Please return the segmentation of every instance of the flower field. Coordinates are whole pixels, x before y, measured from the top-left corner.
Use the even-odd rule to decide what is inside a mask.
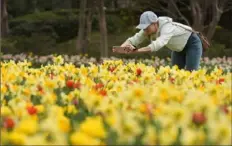
[[[146,65],[154,66],[155,67],[171,65],[171,60],[170,58],[162,59],[158,57],[152,57],[149,59],[128,59],[112,57],[108,58],[101,58],[101,60],[99,60],[93,57],[89,57],[87,56],[89,55],[86,54],[82,55],[63,55],[63,61],[66,63],[72,63],[76,66],[79,67],[84,64],[84,65],[88,65],[90,63],[98,64],[105,60],[117,60],[121,59],[124,63],[128,63],[132,62],[136,63],[141,62]],[[17,62],[21,62],[25,60],[25,59],[30,62],[32,62],[34,66],[39,66],[53,63],[53,59],[54,55],[39,56],[31,54],[25,54],[21,53],[23,54],[18,54],[14,55],[10,54],[5,54],[2,56],[2,60],[7,61],[13,60],[13,61]],[[217,67],[222,69],[225,72],[232,72],[232,57],[220,57],[209,59],[208,57],[204,57],[201,61],[201,68],[205,68],[207,71],[212,70],[217,66]]]
[[[1,144],[8,145],[20,145],[24,144],[31,145],[35,144],[42,145],[110,145],[115,144],[146,145],[148,144],[153,145],[158,144],[167,145],[171,144],[182,145],[201,145],[206,144],[213,145],[217,145],[221,144],[228,145],[232,144],[232,134],[231,130],[232,114],[232,101],[231,97],[232,81],[231,58],[218,58],[210,60],[205,57],[201,66],[201,70],[191,72],[179,69],[175,66],[171,68],[167,66],[171,60],[163,60],[156,58],[152,60],[137,61],[131,60],[106,59],[100,63],[93,59],[81,58],[79,61],[67,56],[63,58],[59,56],[54,58],[50,56],[50,62],[45,58],[32,58],[29,62],[25,61],[19,57],[15,60],[15,56],[5,55],[2,60],[9,60],[1,63]],[[46,64],[39,67],[32,66],[38,60]],[[77,63],[80,61],[86,61],[87,66]],[[66,59],[73,59],[72,61]]]

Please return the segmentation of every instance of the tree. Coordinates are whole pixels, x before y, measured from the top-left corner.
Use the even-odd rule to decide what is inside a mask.
[[[8,35],[9,31],[8,17],[7,6],[7,0],[0,0],[1,2],[1,37],[6,37]]]
[[[118,0],[114,0],[112,1],[113,5],[113,8],[116,9],[118,8]]]
[[[92,0],[88,0],[87,4],[88,10],[86,21],[87,27],[86,37],[85,39],[86,41],[84,42],[86,42],[84,46],[87,53],[88,46],[91,40],[92,24],[92,20],[95,9],[94,5],[94,1]]]
[[[212,15],[213,17],[211,21],[208,26],[207,31],[207,38],[211,39],[213,36],[215,32],[216,26],[217,26],[219,22],[221,17],[225,10],[230,9],[232,8],[232,7],[228,7],[229,5],[229,0],[213,0],[211,1],[212,5]],[[231,1],[230,2],[231,4]]]
[[[101,40],[100,44],[101,44],[100,50],[101,54],[102,57],[106,57],[108,56],[107,29],[106,24],[105,9],[104,4],[104,0],[100,1],[90,0],[81,0],[80,3],[79,25],[78,34],[77,45],[76,45],[78,54],[79,53],[83,53],[83,54],[87,52],[87,49],[90,42],[92,27],[92,17],[95,11],[95,8],[98,12],[99,25],[101,36]]]
[[[77,52],[79,53],[83,53],[85,52],[84,47],[85,30],[86,29],[85,25],[86,27],[86,12],[87,0],[81,0],[80,3],[80,7],[79,22],[78,36],[77,43]]]
[[[37,0],[31,0],[32,6],[32,12],[36,13],[40,11],[39,10],[37,6],[38,2]]]
[[[106,22],[105,11],[104,0],[99,0],[98,6],[99,16],[99,23],[101,35],[101,56],[104,57],[108,57],[108,48],[107,31]]]

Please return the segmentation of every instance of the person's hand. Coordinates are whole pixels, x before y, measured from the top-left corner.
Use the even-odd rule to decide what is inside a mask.
[[[130,49],[126,51],[125,54],[132,54],[140,52],[137,50],[139,49],[135,49],[131,50]]]
[[[112,51],[115,52],[116,52],[116,49],[113,48]]]
[[[125,44],[121,45],[121,47],[125,47],[129,50],[127,51],[135,50],[135,47],[133,45],[129,44]]]

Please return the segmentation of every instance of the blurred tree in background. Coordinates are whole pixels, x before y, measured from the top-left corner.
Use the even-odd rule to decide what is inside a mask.
[[[100,48],[101,56],[104,57],[108,57],[108,46],[107,31],[106,22],[105,11],[105,7],[104,0],[99,0],[97,4],[98,4],[98,8],[97,8],[99,15],[99,23],[101,35],[101,50]]]
[[[81,0],[80,5],[79,21],[78,39],[77,40],[77,52],[80,53],[85,53],[85,44],[87,43],[86,41],[87,35],[86,31],[87,29],[86,25],[87,27],[86,23],[87,25],[86,20],[86,14],[87,0]]]
[[[0,4],[1,2],[1,35],[2,37],[6,37],[8,35],[9,31],[8,17],[7,4],[7,0],[1,0]]]
[[[230,55],[232,51],[232,26],[229,21],[232,20],[232,0],[1,0],[1,21],[2,49],[3,53],[11,53],[32,52],[38,54],[48,54],[52,53],[63,54],[82,54],[87,53],[96,56],[104,56],[113,55],[110,51],[113,45],[119,45],[138,30],[134,28],[139,22],[139,18],[142,12],[146,10],[152,10],[159,16],[171,16],[175,21],[190,25],[197,30],[204,32],[213,43],[212,49],[215,50],[204,55],[215,56],[219,54]],[[163,49],[155,54],[165,57],[170,55],[167,49]],[[148,54],[144,54],[146,57]]]

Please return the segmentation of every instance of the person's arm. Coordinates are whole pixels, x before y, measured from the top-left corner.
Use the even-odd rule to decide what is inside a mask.
[[[135,47],[139,47],[137,46],[142,43],[145,39],[146,38],[146,34],[145,34],[144,30],[141,30],[133,36],[127,39],[121,46],[121,47],[130,46],[131,45]]]
[[[137,53],[142,53],[151,52],[158,51],[158,50],[166,45],[172,36],[171,34],[166,34],[168,35],[162,35],[159,37],[149,45],[146,47],[145,47],[138,49],[128,52],[126,53],[130,54]]]
[[[163,26],[162,31],[161,29],[160,35],[155,41],[151,41],[153,42],[149,45],[148,46],[150,49],[151,47],[151,52],[157,51],[162,48],[166,45],[167,45],[169,41],[174,34],[173,31],[174,31],[174,27],[172,27],[172,24],[165,24],[167,25]]]
[[[152,52],[157,51],[166,45],[173,35],[174,28],[173,28],[171,24],[166,24],[162,29],[160,34],[162,34],[154,41],[152,41],[152,43],[146,47],[145,47],[138,49],[128,52],[127,53],[127,54],[140,53]]]
[[[139,53],[143,53],[152,52],[151,48],[147,46],[148,47],[144,47],[139,49],[133,50],[129,52],[126,53],[128,54]]]

